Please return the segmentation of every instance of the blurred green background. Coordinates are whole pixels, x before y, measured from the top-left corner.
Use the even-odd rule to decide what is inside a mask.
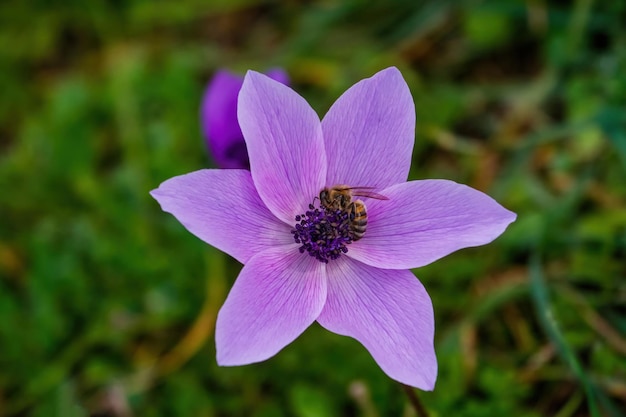
[[[487,193],[518,214],[518,221],[489,246],[463,250],[415,272],[432,295],[437,323],[436,346],[441,372],[434,392],[418,394],[431,416],[626,416],[626,20],[625,1],[470,0],[178,1],[118,0],[4,1],[0,5],[0,416],[297,416],[415,416],[401,388],[387,378],[358,342],[327,332],[316,325],[275,357],[263,363],[235,368],[217,368],[213,335],[214,317],[241,265],[192,236],[170,215],[162,212],[147,192],[169,177],[212,165],[199,129],[198,111],[203,89],[217,67],[241,71],[282,66],[291,74],[293,85],[322,116],[344,89],[383,68],[395,64],[404,74],[416,102],[418,123],[411,178],[445,178],[468,184]]]

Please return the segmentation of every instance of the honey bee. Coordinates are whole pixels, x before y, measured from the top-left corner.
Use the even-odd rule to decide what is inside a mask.
[[[320,192],[319,197],[321,206],[328,210],[341,210],[349,214],[350,228],[354,236],[354,241],[361,239],[365,233],[367,226],[367,212],[366,207],[362,200],[352,200],[353,197],[363,197],[381,200],[389,200],[386,196],[373,192],[374,187],[368,187],[358,186],[352,187],[345,185],[336,185],[332,187],[326,187]]]

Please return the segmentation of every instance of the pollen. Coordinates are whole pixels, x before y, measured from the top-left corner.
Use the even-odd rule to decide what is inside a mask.
[[[309,255],[314,257],[319,261],[325,263],[338,258],[343,254],[348,252],[347,245],[353,242],[354,238],[350,225],[351,220],[349,214],[344,210],[339,209],[333,210],[322,207],[316,207],[311,204],[308,211],[295,217],[296,223],[291,232],[293,234],[295,242],[301,244],[299,249],[300,253],[308,252]]]

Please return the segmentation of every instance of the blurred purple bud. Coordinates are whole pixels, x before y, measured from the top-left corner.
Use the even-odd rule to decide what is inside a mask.
[[[205,91],[201,106],[200,115],[201,128],[209,151],[218,167],[223,168],[249,169],[249,160],[246,145],[237,118],[237,101],[239,92],[243,84],[244,77],[221,68],[214,75]],[[289,85],[289,77],[286,71],[280,68],[274,68],[266,72],[269,77],[285,85]]]

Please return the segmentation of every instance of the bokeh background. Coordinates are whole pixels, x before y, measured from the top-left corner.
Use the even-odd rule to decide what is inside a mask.
[[[213,166],[200,131],[198,113],[203,90],[216,69],[224,67],[241,72],[281,66],[290,73],[293,87],[322,115],[347,87],[391,64],[402,70],[414,96],[418,118],[411,179],[444,178],[466,183],[489,194],[520,216],[504,235],[488,246],[463,250],[415,272],[432,295],[437,323],[436,346],[441,372],[434,392],[418,394],[431,416],[626,416],[626,1],[471,0],[270,0],[204,1],[92,0],[36,1],[4,0],[0,5],[0,416],[297,416],[415,416],[401,388],[386,377],[359,343],[314,326],[286,349],[265,363],[225,369],[216,366],[213,330],[216,312],[242,266],[194,237],[147,194],[168,177]]]

